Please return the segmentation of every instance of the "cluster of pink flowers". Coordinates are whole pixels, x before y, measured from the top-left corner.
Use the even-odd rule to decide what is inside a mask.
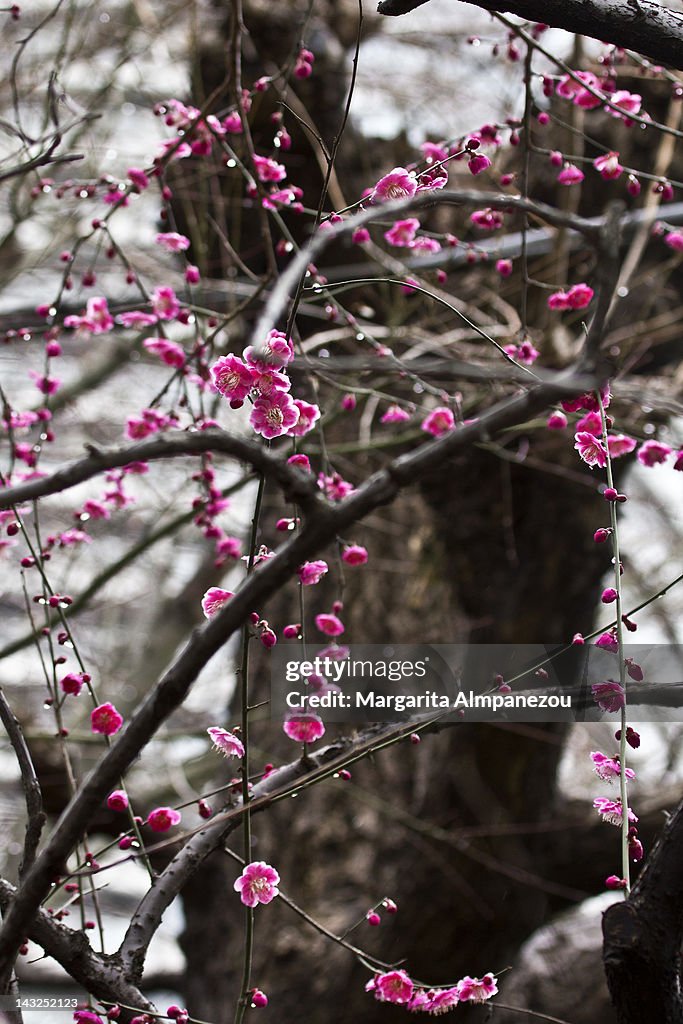
[[[424,1012],[433,1015],[441,1015],[463,1002],[483,1003],[498,993],[497,980],[493,974],[488,974],[480,979],[467,976],[452,987],[427,989],[416,985],[405,970],[393,970],[388,972],[377,974],[366,984],[366,991],[371,993],[380,1001],[404,1006],[409,1012]]]
[[[596,75],[588,71],[579,71],[571,75],[567,74],[561,77],[556,86],[556,94],[585,109],[594,109],[608,100],[612,107],[618,107],[619,111],[607,108],[611,115],[618,118],[623,117],[628,123],[630,115],[637,115],[641,113],[642,97],[626,90],[610,91],[609,82],[598,79]]]
[[[69,315],[64,318],[64,326],[76,330],[85,335],[98,335],[110,331],[114,326],[114,320],[109,311],[106,297],[91,297],[86,304],[86,308],[83,315]]]
[[[239,408],[248,397],[253,401],[250,424],[256,432],[268,440],[282,435],[301,436],[311,431],[321,414],[318,406],[290,396],[291,382],[284,368],[294,359],[294,346],[284,333],[272,329],[260,349],[250,345],[244,350],[243,358],[230,354],[220,357],[210,369],[212,381],[216,390],[229,401],[232,408]]]
[[[504,346],[504,351],[512,358],[525,365],[532,365],[538,358],[540,354],[529,339],[525,339],[521,344],[511,344]]]
[[[166,104],[155,107],[155,113],[163,117],[165,125],[178,129],[176,138],[163,142],[158,160],[172,151],[172,159],[182,159],[191,156],[206,156],[211,153],[215,140],[229,133],[234,135],[242,131],[240,116],[233,111],[222,120],[213,115],[202,116],[198,109],[187,105],[176,99],[171,99]],[[244,110],[249,110],[250,102],[249,93],[245,90],[243,96]]]

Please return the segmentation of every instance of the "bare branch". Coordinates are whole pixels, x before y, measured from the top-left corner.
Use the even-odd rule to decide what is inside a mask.
[[[14,750],[20,769],[26,804],[27,819],[23,855],[19,872],[21,878],[33,864],[41,834],[46,818],[42,805],[42,793],[30,752],[26,743],[20,724],[13,713],[4,693],[0,687],[0,718]]]

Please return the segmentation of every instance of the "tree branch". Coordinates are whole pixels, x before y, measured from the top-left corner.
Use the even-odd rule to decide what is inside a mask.
[[[683,870],[681,856],[683,845],[683,801],[666,826],[627,900],[610,906],[603,917],[603,957],[609,990],[616,1010],[618,1024],[649,1024],[652,1020],[664,1024],[683,1024],[683,1003],[681,999],[680,952],[683,935]]]
[[[564,0],[560,3],[549,4],[546,0],[463,0],[486,11],[510,13],[528,21],[547,24],[574,33],[613,43],[623,48],[631,49],[659,63],[667,64],[678,69],[683,69],[683,20],[680,15],[651,0]],[[377,7],[380,14],[392,16],[404,15],[430,0],[383,0]]]
[[[27,817],[23,855],[19,871],[20,878],[26,873],[33,863],[46,817],[42,805],[42,795],[40,786],[30,753],[19,722],[14,715],[2,689],[0,687],[0,718],[14,750],[20,770],[26,805]]]
[[[38,909],[25,933],[65,969],[72,978],[99,999],[136,1006],[143,1010],[154,1010],[154,1007],[132,982],[118,963],[118,958],[96,953],[92,948],[84,932],[73,930],[55,921],[44,909]],[[0,907],[4,913],[11,907],[17,891],[8,880],[0,879]]]
[[[261,445],[217,429],[198,432],[173,431],[132,445],[109,449],[92,448],[88,456],[48,476],[0,490],[0,509],[6,509],[23,502],[62,492],[112,468],[121,467],[137,461],[151,461],[210,451],[222,452],[249,464],[268,478],[276,481],[291,498],[305,510],[317,503],[319,492],[312,478],[289,466],[285,459],[271,453]]]

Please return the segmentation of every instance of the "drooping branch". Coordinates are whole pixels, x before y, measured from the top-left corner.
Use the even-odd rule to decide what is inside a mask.
[[[683,17],[651,0],[564,0],[560,3],[549,4],[544,0],[463,0],[486,11],[509,13],[529,21],[547,24],[574,33],[587,36],[635,51],[659,63],[666,64],[679,69],[683,68]],[[378,6],[379,13],[391,16],[403,15],[425,4],[430,0],[383,0]]]
[[[603,960],[611,997],[616,1010],[618,1024],[650,1024],[653,1020],[665,1024],[683,1024],[683,1003],[681,995],[680,951],[683,937],[683,801],[666,826],[662,835],[649,858],[628,899],[610,906],[603,917]]]

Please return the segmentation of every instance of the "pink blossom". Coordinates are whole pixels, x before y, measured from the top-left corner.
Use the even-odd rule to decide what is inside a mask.
[[[411,246],[411,247],[416,254],[425,253],[434,253],[440,251],[441,245],[437,239],[425,236],[422,236],[415,239]]]
[[[101,503],[91,499],[87,499],[83,504],[82,511],[88,517],[94,519],[110,519],[110,511]]]
[[[87,674],[72,672],[64,676],[60,681],[60,686],[63,692],[70,695],[79,696],[83,686],[91,678]]]
[[[252,385],[254,389],[264,396],[271,395],[274,391],[287,392],[291,389],[291,382],[287,374],[264,364],[248,364],[248,368],[252,374]]]
[[[495,211],[489,208],[474,211],[470,216],[470,221],[478,227],[487,230],[495,230],[501,227],[504,222],[503,214],[499,211]]]
[[[602,419],[599,413],[594,411],[588,411],[575,425],[576,432],[580,432],[585,431],[597,437],[602,437]]]
[[[665,235],[664,240],[665,244],[675,251],[683,251],[683,233],[679,231],[671,231]]]
[[[176,232],[166,232],[156,234],[155,242],[167,251],[173,253],[185,251],[190,248],[190,240],[185,236]]]
[[[625,705],[625,692],[623,687],[618,682],[611,680],[605,682],[592,684],[591,691],[593,697],[595,701],[602,710],[609,713],[614,713],[621,710]]]
[[[223,119],[222,124],[223,127],[228,134],[241,134],[243,129],[242,122],[239,113],[236,111],[232,111]]]
[[[153,809],[149,814],[146,823],[154,832],[164,832],[179,824],[181,820],[181,814],[176,810],[169,807],[164,806]]]
[[[599,636],[595,642],[595,646],[596,646],[614,653],[618,651],[618,642],[615,633],[611,631],[607,631]],[[617,687],[620,684],[610,684]],[[606,684],[595,684],[598,685],[608,685]]]
[[[231,353],[219,358],[209,369],[214,387],[219,393],[229,400],[242,402],[253,388],[253,373],[238,356]]]
[[[128,168],[127,175],[129,179],[138,189],[143,190],[149,186],[149,179],[146,173],[142,169],[136,168]]]
[[[351,566],[359,566],[367,563],[368,559],[368,553],[366,548],[359,545],[353,544],[345,547],[342,554],[342,560],[347,564]]]
[[[143,340],[143,346],[149,351],[158,356],[167,365],[177,368],[184,366],[186,358],[186,353],[180,344],[161,337],[151,337]]]
[[[307,562],[300,566],[297,572],[302,585],[308,586],[317,584],[328,571],[328,564],[322,560]]]
[[[429,433],[435,437],[441,436],[454,428],[454,417],[452,411],[446,407],[436,407],[426,418],[421,425],[422,430]]]
[[[212,587],[207,590],[203,597],[201,602],[202,610],[206,618],[210,618],[224,607],[227,602],[234,596],[232,592],[216,587]]]
[[[567,162],[564,167],[557,176],[558,183],[568,186],[578,183],[584,180],[585,174],[575,165]]]
[[[297,453],[287,459],[288,464],[293,465],[303,472],[311,472],[310,460],[304,453]]]
[[[641,446],[635,456],[641,464],[648,467],[653,467],[654,465],[664,463],[672,452],[671,447],[655,440],[648,440]]]
[[[486,974],[483,979],[473,978],[467,976],[459,981],[457,987],[460,1001],[469,1001],[475,1003],[483,1003],[498,992],[497,983],[497,978],[491,974]]]
[[[344,633],[345,629],[344,625],[337,615],[332,613],[324,613],[316,616],[315,621],[316,628],[321,632],[332,637],[338,636]]]
[[[403,970],[396,970],[377,975],[374,979],[374,992],[377,1000],[400,1004],[408,1003],[413,995],[414,985],[408,974]]]
[[[486,170],[491,166],[491,160],[485,155],[481,153],[474,153],[468,161],[468,167],[471,173],[476,176]]]
[[[318,476],[318,485],[324,492],[327,498],[332,501],[340,501],[347,496],[355,491],[352,484],[342,478],[339,474],[335,472],[331,475],[326,475],[321,472]]]
[[[597,89],[599,82],[596,76],[591,72],[579,71],[573,76],[565,75],[557,82],[556,91],[557,95],[575,102],[578,95],[585,91],[584,84],[589,85],[593,88]]]
[[[397,405],[391,405],[383,414],[380,419],[380,423],[393,423],[404,422],[410,419],[410,414],[399,406]]]
[[[370,241],[370,234],[367,228],[363,227],[359,227],[352,233],[352,242],[355,244],[363,244]]]
[[[442,162],[448,158],[448,151],[443,144],[426,141],[419,145],[425,159],[428,163]]]
[[[310,743],[317,741],[324,735],[325,731],[324,723],[318,715],[311,713],[294,713],[287,716],[283,724],[283,729],[287,737],[297,742]]]
[[[587,431],[579,432],[575,435],[575,448],[584,462],[592,468],[594,466],[605,467],[607,460],[607,452],[601,440]]]
[[[273,329],[269,331],[264,342],[259,346],[248,346],[244,351],[244,360],[252,367],[284,366],[293,360],[295,354],[293,344],[284,332]]]
[[[207,729],[207,732],[216,748],[227,757],[232,757],[243,758],[245,754],[245,750],[241,741],[238,737],[221,727],[214,726]]]
[[[594,808],[600,813],[604,821],[619,826],[622,824],[623,814],[623,809],[621,800],[617,800],[613,801],[608,798],[602,797],[594,798],[593,804]],[[628,812],[628,821],[635,823],[639,819],[629,807]]]
[[[62,383],[60,379],[41,374],[33,370],[29,370],[29,374],[38,390],[45,395],[52,395],[58,390]]]
[[[627,880],[615,875],[611,875],[606,878],[605,883],[606,888],[610,890],[625,890],[628,886]]]
[[[567,293],[561,291],[550,294],[547,300],[547,305],[549,309],[554,310],[561,311],[569,309],[569,305]]]
[[[150,314],[140,311],[134,310],[119,314],[116,318],[117,322],[127,328],[133,328],[149,326],[157,323],[158,319],[155,314]]]
[[[294,404],[299,412],[299,417],[295,425],[289,429],[288,434],[291,436],[302,436],[310,432],[320,417],[320,410],[317,405],[308,403],[302,400],[294,399]]]
[[[250,863],[245,867],[240,877],[235,881],[234,886],[235,891],[239,892],[242,903],[251,908],[255,908],[259,904],[269,904],[279,893],[278,884],[280,880],[278,872],[264,861]]]
[[[521,363],[528,365],[532,365],[541,354],[535,348],[530,340],[526,339],[520,345],[510,344],[503,347],[507,355]]]
[[[549,416],[546,422],[547,429],[560,430],[567,428],[568,421],[566,415],[562,412],[558,410],[554,410]]]
[[[85,531],[75,528],[71,528],[59,534],[59,547],[66,547],[81,543],[92,543],[92,537]]]
[[[496,270],[501,277],[506,278],[512,274],[513,266],[511,259],[500,259],[495,263]]]
[[[255,431],[266,439],[272,439],[288,432],[297,422],[299,418],[299,410],[289,395],[280,391],[274,391],[270,396],[261,395],[255,402],[250,417],[250,423]]]
[[[87,301],[85,318],[93,334],[99,334],[104,333],[112,329],[114,325],[114,320],[109,312],[106,298],[102,297],[92,297]]]
[[[73,1016],[74,1024],[102,1024],[102,1019],[100,1015],[90,1010],[75,1010]]]
[[[595,391],[590,391],[572,399],[562,400],[561,404],[565,412],[576,412],[583,409],[598,412],[600,407]],[[600,394],[603,406],[606,410],[611,402],[611,396],[608,382],[600,390]]]
[[[434,1016],[445,1014],[457,1005],[461,1001],[457,985],[447,989],[440,989],[432,990],[428,995],[428,1001],[423,1010]],[[408,1009],[414,1012],[414,999]]]
[[[344,411],[352,411],[356,408],[357,402],[355,395],[351,393],[348,393],[343,396],[340,403],[341,407]]]
[[[609,453],[612,459],[620,457],[633,451],[636,446],[636,440],[625,435],[610,435],[607,440],[607,445]]]
[[[123,724],[123,717],[109,701],[93,709],[91,713],[91,728],[93,732],[105,735],[110,736],[118,732]]]
[[[381,178],[376,184],[372,193],[372,197],[375,202],[380,202],[396,200],[412,197],[417,190],[417,180],[405,168],[397,167]]]
[[[641,111],[642,99],[641,95],[632,93],[626,90],[618,90],[611,95],[610,100],[613,105],[618,107],[627,114],[637,114]],[[608,113],[614,117],[620,117],[620,113],[608,108]]]
[[[619,177],[623,173],[623,168],[619,163],[619,152],[610,151],[609,153],[597,158],[593,161],[593,165],[599,172],[604,180],[613,180]]]
[[[109,809],[118,812],[125,811],[129,805],[128,797],[125,791],[121,790],[115,790],[107,797],[107,805]]]
[[[270,158],[254,155],[253,160],[260,182],[280,182],[286,178],[286,170],[283,165]]]
[[[384,235],[385,240],[390,244],[399,247],[411,247],[416,233],[420,226],[420,221],[416,218],[408,218],[408,219],[396,221],[388,231]]]
[[[582,309],[589,305],[594,295],[594,289],[582,282],[571,287],[567,294],[567,300],[570,308],[575,309]]]
[[[175,319],[180,311],[180,306],[176,295],[173,289],[169,286],[159,286],[152,292],[152,306],[158,318],[162,320],[170,320]]]
[[[593,762],[595,772],[602,780],[607,782],[612,783],[614,779],[621,775],[621,766],[618,759],[610,758],[598,751],[594,751],[590,753],[590,757]],[[625,771],[625,778],[630,779],[635,778],[635,772],[627,767]]]

